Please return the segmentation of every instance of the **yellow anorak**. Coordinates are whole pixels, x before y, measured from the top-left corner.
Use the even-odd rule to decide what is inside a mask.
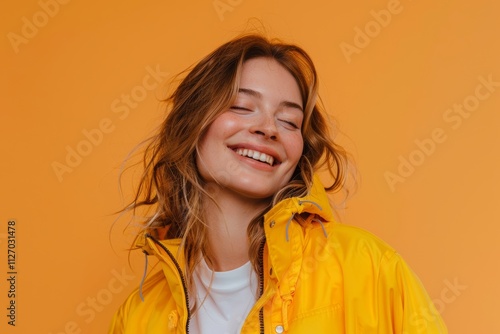
[[[379,239],[365,230],[336,222],[323,186],[316,175],[311,192],[306,197],[285,199],[270,210],[265,216],[264,223],[266,242],[262,250],[263,268],[261,295],[245,320],[241,333],[245,334],[274,333],[304,334],[317,333],[388,334],[447,333],[446,327],[418,278],[395,250]],[[189,323],[188,296],[183,275],[185,262],[179,239],[159,240],[145,234],[143,241],[143,248],[147,254],[157,256],[163,270],[148,278],[143,287],[132,293],[114,316],[109,333],[119,334],[170,333],[189,333]],[[305,223],[300,224],[293,218],[300,214],[307,218]]]

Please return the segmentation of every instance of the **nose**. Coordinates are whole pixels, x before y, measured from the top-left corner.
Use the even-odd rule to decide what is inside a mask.
[[[266,115],[264,113],[255,118],[250,128],[251,133],[264,136],[266,139],[277,140],[278,138],[278,130],[276,126],[275,120],[273,115]]]

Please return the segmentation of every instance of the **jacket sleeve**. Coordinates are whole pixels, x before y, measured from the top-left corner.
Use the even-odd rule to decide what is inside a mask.
[[[448,333],[447,329],[440,315],[428,295],[419,279],[402,258],[397,253],[392,251],[385,254],[382,260],[379,273],[377,289],[378,289],[378,307],[382,316],[387,318],[380,322],[392,327],[381,329],[380,333],[411,334],[444,334]]]

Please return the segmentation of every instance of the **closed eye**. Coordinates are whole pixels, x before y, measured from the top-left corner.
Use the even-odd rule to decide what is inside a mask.
[[[236,110],[251,111],[252,111],[251,109],[239,106],[231,106],[230,109]]]
[[[282,119],[280,119],[280,121],[285,123],[295,129],[299,129],[299,126],[295,123],[294,122]]]

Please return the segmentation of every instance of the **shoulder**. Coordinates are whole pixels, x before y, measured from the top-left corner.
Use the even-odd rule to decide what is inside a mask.
[[[330,296],[342,306],[346,327],[355,328],[360,332],[374,332],[376,327],[380,333],[391,333],[397,328],[396,332],[409,333],[447,333],[446,327],[419,279],[393,247],[375,235],[361,228],[335,222],[315,223],[305,227],[303,266],[301,278],[306,283],[300,286],[313,286],[315,291],[306,289],[305,295],[310,296],[321,290],[320,297]],[[318,282],[325,283],[318,289]]]
[[[404,260],[393,247],[372,233],[364,229],[336,222],[324,223],[325,231],[315,226],[311,228],[310,237],[306,239],[309,246],[305,248],[304,257],[313,257],[318,266],[322,266],[323,270],[333,273],[337,272],[341,273],[344,284],[358,288],[365,287],[369,285],[375,286],[395,287],[402,288],[402,285],[414,286],[418,279]]]
[[[379,253],[393,253],[395,252],[394,248],[374,234],[362,228],[331,221],[329,228],[330,233],[329,235],[333,240],[341,246],[347,249],[352,248],[357,248]]]
[[[324,231],[320,233],[338,248],[345,250],[349,250],[353,249],[364,250],[382,254],[387,253],[396,253],[395,249],[379,237],[368,231],[362,228],[334,221],[323,224]],[[317,235],[322,229],[322,227],[315,226],[312,230],[320,230],[315,232]]]
[[[347,270],[351,268],[358,271],[364,268],[368,270],[376,270],[382,266],[402,261],[396,250],[383,240],[370,232],[361,228],[336,222],[323,223],[323,227],[316,223],[311,226],[306,233],[306,241],[311,244],[315,252],[326,252],[331,256],[332,260],[336,262]]]

